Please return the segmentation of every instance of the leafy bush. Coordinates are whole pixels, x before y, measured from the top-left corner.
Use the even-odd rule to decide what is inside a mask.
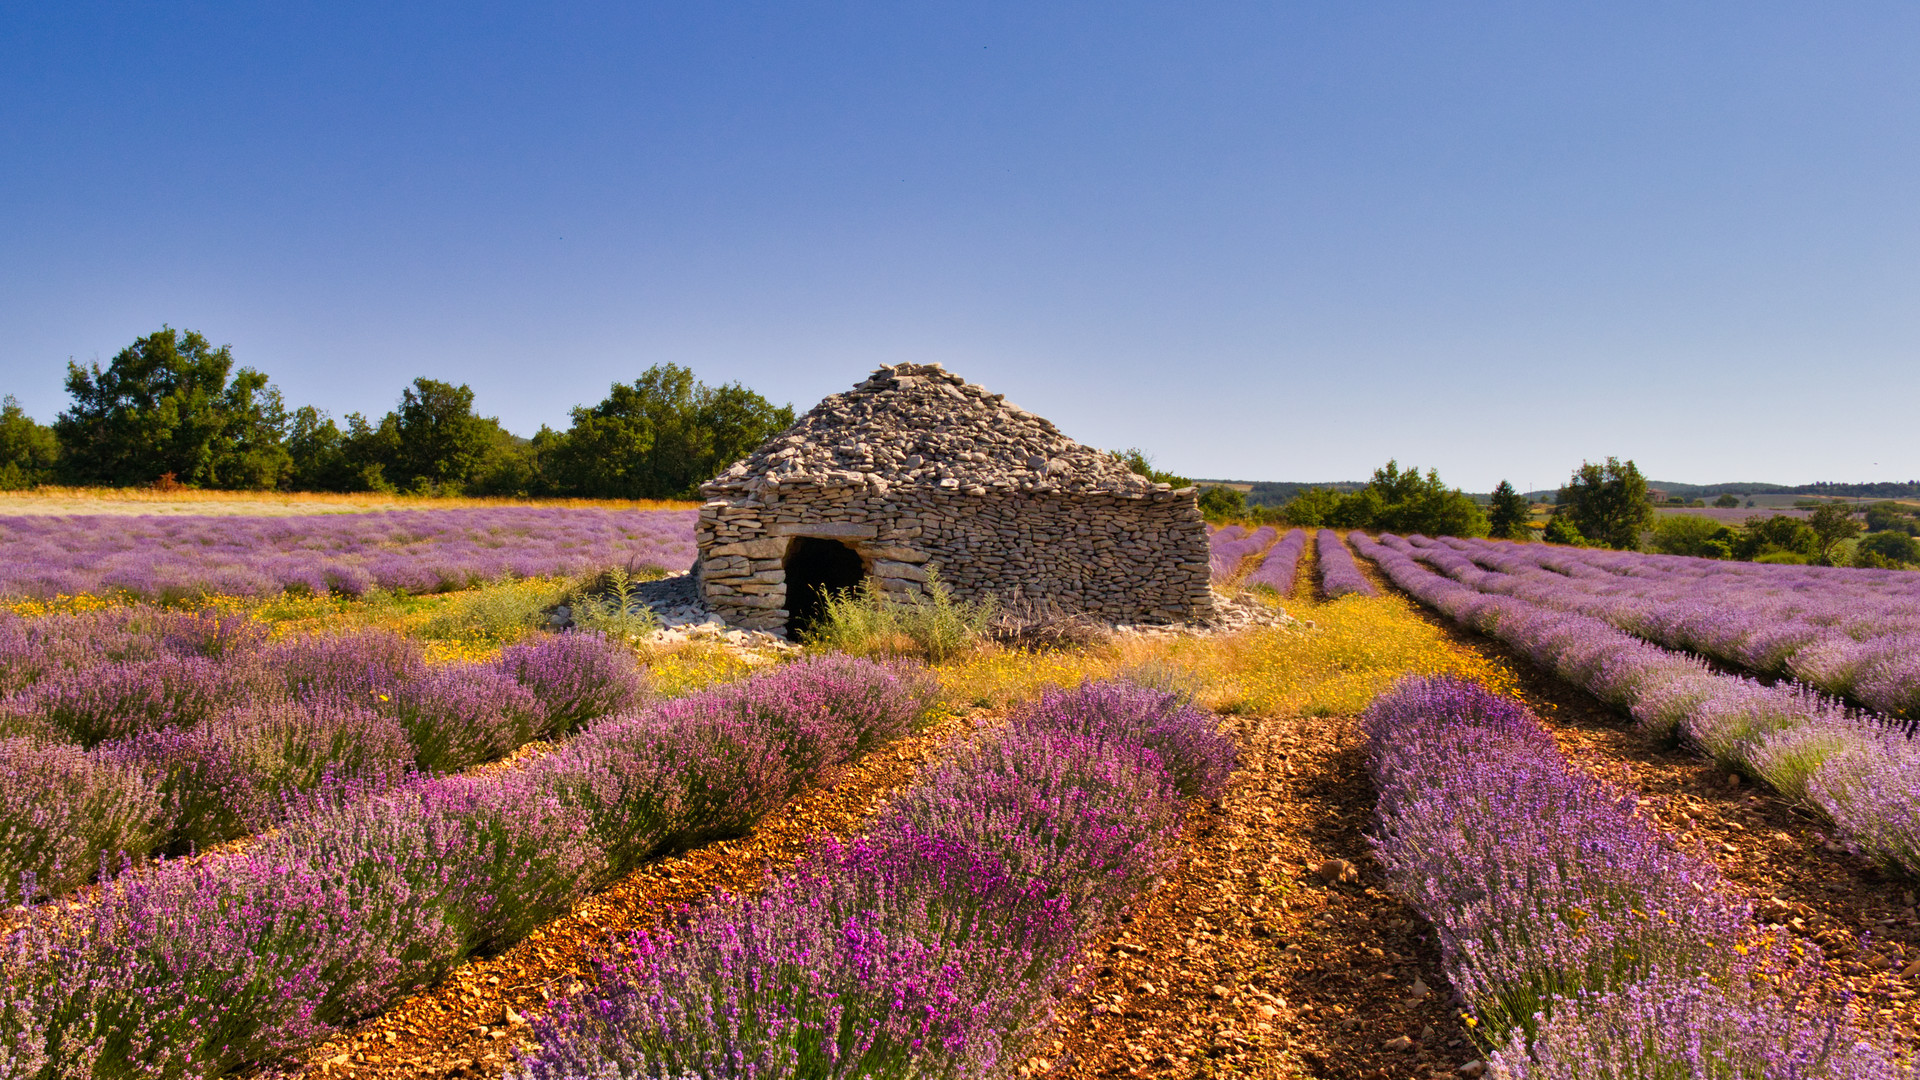
[[[824,615],[806,636],[808,643],[825,649],[863,656],[920,656],[935,664],[980,643],[992,622],[999,604],[990,597],[974,602],[956,600],[931,567],[923,592],[903,600],[889,595],[869,578],[858,587],[827,595]]]
[[[1652,545],[1655,550],[1667,554],[1722,559],[1731,558],[1734,535],[1733,530],[1709,518],[1698,515],[1664,515],[1654,523]]]
[[[1549,520],[1544,531],[1543,538],[1547,543],[1562,544],[1572,546],[1587,546],[1587,540],[1569,519],[1562,517],[1555,517]]]
[[[1903,564],[1920,563],[1920,542],[1903,532],[1885,531],[1871,533],[1860,540],[1855,552],[1855,566],[1866,565],[1862,560],[1866,556],[1877,556],[1872,565],[1896,567]]]

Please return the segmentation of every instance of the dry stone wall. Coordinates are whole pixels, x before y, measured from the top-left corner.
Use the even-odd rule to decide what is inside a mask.
[[[961,599],[1026,596],[1118,622],[1171,622],[1213,616],[1205,529],[1190,491],[1125,495],[939,494],[917,490],[887,492],[810,486],[789,492],[777,489],[755,498],[711,501],[701,508],[698,531],[702,591],[708,607],[734,625],[758,629],[784,628],[787,619],[784,559],[794,536],[838,539],[859,554],[868,575],[889,592],[903,597],[920,592],[930,566]]]

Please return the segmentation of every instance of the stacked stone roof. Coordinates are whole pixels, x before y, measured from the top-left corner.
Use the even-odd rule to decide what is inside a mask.
[[[970,494],[1011,491],[1142,496],[1170,488],[1134,473],[1112,455],[1067,438],[1050,422],[944,370],[940,364],[883,366],[851,390],[827,397],[790,427],[701,489],[708,498],[753,493],[785,485],[890,487],[909,484]]]

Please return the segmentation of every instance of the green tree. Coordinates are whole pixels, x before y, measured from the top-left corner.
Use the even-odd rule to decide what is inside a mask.
[[[1567,485],[1559,489],[1554,515],[1568,517],[1581,536],[1619,550],[1638,550],[1640,532],[1652,526],[1654,514],[1645,479],[1631,459],[1624,462],[1610,456],[1603,465],[1584,461]]]
[[[52,425],[61,448],[62,473],[77,483],[119,485],[148,483],[166,474],[187,485],[213,487],[272,487],[283,478],[289,463],[282,446],[286,416],[278,394],[264,375],[250,368],[234,370],[230,347],[212,348],[205,336],[164,327],[119,352],[104,371],[97,363],[84,368],[69,362],[66,386],[73,403]]]
[[[0,403],[0,490],[21,490],[51,481],[58,461],[59,445],[52,428],[39,423],[25,413],[14,396],[8,394]]]
[[[1197,501],[1202,514],[1208,521],[1217,522],[1246,518],[1248,514],[1245,494],[1237,489],[1219,485],[1212,485],[1201,489]]]
[[[558,493],[588,497],[655,499],[692,497],[703,483],[795,421],[791,406],[774,406],[762,396],[736,383],[714,388],[698,382],[689,369],[672,364],[652,366],[631,384],[613,383],[607,398],[595,405],[574,408],[571,428],[543,449],[542,466]]]
[[[1291,525],[1305,527],[1320,527],[1328,525],[1340,506],[1342,494],[1330,488],[1308,488],[1297,493],[1281,510],[1285,520]]]
[[[1866,527],[1869,532],[1894,531],[1911,536],[1920,534],[1920,522],[1908,510],[1896,502],[1878,502],[1865,510]]]
[[[1736,559],[1755,560],[1765,555],[1786,555],[1811,556],[1816,549],[1817,539],[1811,528],[1803,521],[1786,515],[1777,514],[1770,517],[1748,516],[1742,531],[1733,540],[1733,554]]]
[[[1492,492],[1489,509],[1489,535],[1496,538],[1512,540],[1525,540],[1530,538],[1529,522],[1531,517],[1531,505],[1525,497],[1518,493],[1509,481],[1502,479]]]
[[[319,491],[345,491],[354,489],[346,462],[345,437],[335,422],[323,411],[311,406],[299,406],[290,416],[286,441],[289,460],[288,486],[296,490]]]
[[[1860,523],[1854,520],[1851,507],[1843,503],[1828,502],[1820,505],[1808,517],[1806,523],[1815,536],[1815,555],[1820,565],[1832,565],[1833,550],[1843,541],[1859,535],[1862,530]]]
[[[1435,470],[1402,469],[1394,459],[1375,471],[1365,488],[1345,495],[1329,489],[1310,488],[1296,494],[1279,515],[1290,524],[1311,527],[1358,528],[1430,535],[1487,536],[1488,517],[1472,499],[1456,489],[1446,487]]]
[[[209,486],[262,490],[279,488],[291,472],[292,460],[285,443],[289,418],[279,390],[271,385],[264,374],[248,368],[238,369],[222,396],[221,409],[226,421],[221,438],[216,442],[214,463]]]
[[[1740,497],[1732,493],[1724,493],[1714,500],[1713,505],[1718,508],[1727,509],[1740,507]]]
[[[492,446],[498,421],[474,415],[472,388],[420,377],[404,390],[394,419],[397,442],[392,460],[396,478],[411,481],[416,488],[464,485]]]
[[[1486,513],[1469,497],[1457,489],[1447,488],[1433,468],[1422,474],[1417,468],[1399,469],[1396,460],[1390,459],[1387,464],[1374,472],[1366,490],[1377,496],[1380,506],[1371,512],[1372,522],[1351,526],[1405,533],[1419,533],[1431,536],[1485,536],[1489,532]]]

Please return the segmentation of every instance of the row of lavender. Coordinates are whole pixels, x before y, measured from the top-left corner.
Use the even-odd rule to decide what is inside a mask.
[[[586,634],[557,635],[506,649],[495,662],[428,665],[418,645],[387,631],[266,643],[266,627],[244,616],[122,610],[5,623],[16,632],[0,645],[0,673],[16,690],[0,703],[0,895],[57,895],[84,884],[105,867],[163,852],[186,853],[260,831],[284,819],[302,795],[327,786],[390,787],[417,772],[450,773],[501,757],[531,741],[556,737],[638,702],[644,682],[630,652]]]
[[[1541,665],[1610,704],[1628,710],[1650,734],[1681,736],[1722,762],[1770,784],[1786,796],[1818,807],[1831,818],[1840,837],[1856,850],[1913,874],[1920,874],[1920,745],[1902,728],[1852,713],[1836,702],[1799,687],[1765,685],[1751,679],[1716,673],[1695,657],[1660,648],[1590,616],[1543,607],[1508,595],[1481,593],[1471,586],[1485,573],[1446,548],[1420,548],[1390,534],[1375,541],[1356,533],[1353,541],[1397,585],[1458,622],[1501,639]],[[1453,577],[1434,572],[1415,560],[1415,554],[1446,568]]]
[[[1218,797],[1233,766],[1233,750],[1210,717],[1161,692],[1110,682],[1052,694],[1017,714],[1005,731],[906,790],[855,842],[818,844],[800,867],[755,898],[724,901],[669,932],[639,935],[612,952],[594,992],[562,1004],[536,1026],[537,1045],[517,1066],[519,1080],[591,1077],[1002,1077],[1012,1075],[1083,949],[1171,862],[1187,797]]]
[[[1659,555],[1450,539],[1441,541],[1481,567],[1505,576],[1482,585],[1482,591],[1502,591],[1539,604],[1593,615],[1657,644],[1693,652],[1767,676],[1789,677],[1879,711],[1920,718],[1920,575],[1902,572],[1737,563]]]
[[[542,507],[500,507],[279,517],[65,516],[0,518],[0,545],[9,555],[0,569],[0,597],[27,598],[88,595],[167,601],[211,595],[266,597],[289,591],[359,595],[373,588],[412,593],[450,591],[504,578],[582,575],[615,566],[684,569],[694,562],[694,511],[628,511]]]
[[[1247,559],[1265,548],[1274,541],[1275,533],[1273,528],[1264,526],[1249,534],[1242,526],[1233,525],[1219,529],[1210,534],[1209,551],[1211,580],[1216,584],[1225,584],[1238,577]]]
[[[736,684],[599,721],[553,753],[492,774],[414,779],[385,791],[336,791],[314,798],[278,830],[237,854],[169,862],[107,882],[84,904],[30,908],[0,939],[0,1075],[11,1077],[209,1077],[286,1056],[442,977],[470,954],[500,951],[583,896],[663,850],[740,833],[822,773],[916,727],[932,697],[924,675],[845,658],[809,660]]]
[[[1242,584],[1248,587],[1262,587],[1271,589],[1282,597],[1290,595],[1294,587],[1299,559],[1304,549],[1305,533],[1303,529],[1292,529],[1266,553],[1260,564],[1243,579]]]
[[[1376,596],[1377,592],[1360,572],[1346,543],[1333,530],[1322,528],[1316,535],[1316,553],[1319,563],[1322,594],[1330,601],[1348,595]]]
[[[1915,1075],[1913,1065],[1847,1031],[1842,1014],[1807,997],[1818,960],[1805,947],[1755,930],[1752,911],[1705,858],[1682,851],[1637,815],[1632,799],[1569,765],[1543,726],[1524,707],[1462,680],[1407,680],[1375,702],[1364,718],[1378,798],[1379,856],[1392,887],[1436,926],[1449,980],[1466,1001],[1489,1054],[1489,1074],[1506,1080],[1585,1080],[1592,1077],[1717,1076],[1847,1080]]]

